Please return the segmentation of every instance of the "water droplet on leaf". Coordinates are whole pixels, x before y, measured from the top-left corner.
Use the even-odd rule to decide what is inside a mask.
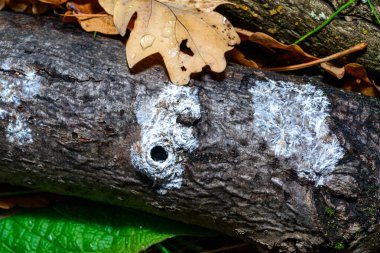
[[[174,57],[180,52],[175,48],[170,50],[168,51],[170,52],[168,52],[170,56],[170,57]]]
[[[155,37],[155,36],[148,34],[144,36],[143,36],[140,41],[140,43],[143,49],[145,49],[149,47],[154,43]]]

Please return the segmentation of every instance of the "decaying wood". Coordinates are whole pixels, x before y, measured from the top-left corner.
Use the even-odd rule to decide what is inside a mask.
[[[343,0],[321,0],[305,1],[301,0],[283,1],[270,1],[232,0],[239,8],[232,6],[223,6],[223,11],[235,26],[245,27],[253,31],[264,32],[285,43],[290,44],[294,42],[321,24],[338,9],[349,1]],[[368,42],[368,47],[366,51],[341,59],[340,64],[344,64],[350,62],[356,62],[364,65],[379,81],[380,77],[380,56],[379,52],[380,44],[380,26],[376,21],[367,3],[363,1],[357,1],[351,6],[342,12],[327,26],[322,30],[300,44],[300,46],[308,52],[317,56],[322,57],[341,51],[361,42]],[[371,0],[378,13],[380,13],[380,0]]]
[[[351,252],[375,252],[379,250],[379,192],[380,144],[379,139],[380,123],[380,105],[378,101],[358,94],[349,94],[322,84],[317,79],[277,75],[230,65],[225,73],[217,75],[206,74],[197,76],[190,84],[198,92],[201,114],[198,120],[179,119],[179,123],[192,126],[199,145],[193,152],[182,152],[182,163],[184,169],[182,187],[170,189],[164,194],[157,192],[157,184],[137,171],[131,162],[131,146],[140,140],[141,127],[136,118],[137,100],[142,96],[149,98],[157,96],[168,84],[168,78],[161,66],[152,66],[131,71],[126,67],[123,44],[115,39],[99,36],[94,40],[91,35],[51,17],[36,17],[5,12],[0,13],[0,180],[47,191],[78,196],[137,208],[175,219],[211,228],[257,243],[263,251],[273,250],[289,252],[325,252],[341,242]],[[284,158],[276,155],[254,129],[255,112],[250,91],[256,85],[256,81],[269,79],[286,81],[299,84],[310,83],[322,90],[330,102],[331,111],[328,120],[329,128],[337,138],[345,153],[329,176],[325,184],[317,187],[314,182],[298,176],[292,163],[292,157]],[[325,214],[331,208],[335,214]]]

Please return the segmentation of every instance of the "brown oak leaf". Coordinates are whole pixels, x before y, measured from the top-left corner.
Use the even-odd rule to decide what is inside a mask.
[[[212,71],[218,72],[222,72],[226,66],[225,53],[233,48],[234,45],[240,43],[240,39],[229,21],[220,14],[213,11],[219,5],[226,3],[226,1],[174,0],[99,0],[100,5],[104,8],[107,13],[113,15],[114,22],[120,34],[125,35],[129,23],[134,15],[138,14],[126,46],[126,50],[128,65],[132,67],[143,59],[158,52],[162,56],[172,82],[183,85],[188,83],[190,79],[190,74],[202,71],[202,68],[208,65]]]

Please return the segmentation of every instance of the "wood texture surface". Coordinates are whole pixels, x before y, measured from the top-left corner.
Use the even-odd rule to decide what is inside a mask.
[[[237,4],[238,8],[233,6],[221,8],[234,25],[247,28],[253,31],[266,33],[283,42],[288,44],[292,44],[300,38],[320,25],[331,15],[349,1],[343,0],[315,0],[311,1],[297,0],[286,1],[244,0],[232,0]],[[341,59],[337,63],[344,64],[350,62],[356,62],[364,65],[372,74],[378,80],[380,80],[380,56],[379,52],[380,44],[380,27],[367,3],[363,1],[357,1],[352,5],[343,11],[328,25],[320,31],[301,43],[300,46],[306,51],[319,57],[323,57],[346,49],[361,42],[367,42],[368,46],[367,50]],[[378,13],[380,13],[380,1],[376,0],[371,1]]]
[[[170,86],[163,67],[144,63],[132,71],[127,68],[123,43],[113,38],[98,36],[95,41],[91,35],[52,17],[37,17],[0,11],[0,156],[0,181],[58,193],[73,195],[136,208],[186,222],[218,230],[257,243],[263,252],[273,250],[280,252],[326,252],[341,241],[350,252],[375,252],[379,251],[379,188],[380,144],[379,140],[380,122],[380,105],[377,100],[357,94],[349,94],[323,84],[317,78],[286,76],[230,65],[223,74],[198,74],[189,85],[198,92],[202,118],[191,123],[199,145],[192,153],[182,152],[184,170],[182,186],[178,189],[170,189],[164,194],[157,193],[157,184],[137,171],[131,162],[131,146],[141,139],[141,127],[136,118],[137,100],[142,97],[149,98],[158,96],[164,87]],[[268,143],[253,131],[255,114],[250,90],[261,80],[285,81],[300,84],[311,83],[323,92],[331,103],[328,121],[330,131],[337,137],[345,153],[324,185],[317,187],[314,182],[298,176],[290,159],[276,156]],[[333,216],[326,215],[327,207],[336,211]],[[16,128],[17,119],[21,127],[10,134],[10,127]],[[16,137],[24,130],[24,139]]]

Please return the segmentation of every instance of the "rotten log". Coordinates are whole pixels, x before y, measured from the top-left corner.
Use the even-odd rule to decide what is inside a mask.
[[[306,1],[302,0],[282,1],[270,1],[260,0],[256,1],[246,0],[231,0],[237,5],[224,5],[219,8],[235,26],[243,27],[256,32],[263,32],[270,35],[280,41],[289,44],[293,43],[320,25],[337,10],[349,1],[325,0],[320,0]],[[361,64],[369,70],[374,78],[380,81],[380,56],[379,52],[380,44],[380,26],[366,1],[355,1],[353,4],[336,16],[332,22],[320,31],[299,44],[305,51],[319,57],[324,57],[351,47],[361,42],[367,42],[368,46],[367,50],[358,55],[341,58],[338,63],[343,65],[352,62],[356,62]],[[371,0],[376,12],[380,13],[380,0]]]
[[[83,197],[123,206],[129,206],[178,220],[210,228],[257,243],[263,252],[273,250],[289,252],[325,252],[341,241],[350,252],[375,252],[379,251],[379,155],[380,105],[378,100],[332,88],[322,83],[318,77],[285,76],[232,65],[222,74],[203,73],[192,80],[189,87],[178,87],[170,84],[162,66],[154,65],[130,71],[126,65],[123,43],[113,38],[98,36],[95,41],[91,35],[54,17],[37,17],[0,11],[0,181],[46,191]],[[334,210],[334,215],[326,215],[327,208]]]

